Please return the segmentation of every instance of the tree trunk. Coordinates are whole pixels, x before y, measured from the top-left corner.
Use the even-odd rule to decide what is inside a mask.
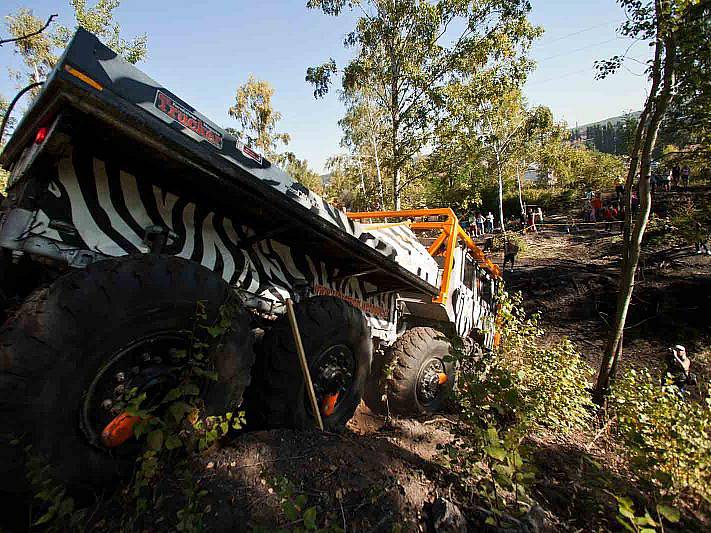
[[[525,214],[525,208],[522,196],[522,186],[521,171],[521,167],[517,167],[517,177],[518,193],[521,212],[523,214]],[[521,166],[525,167],[525,164]]]
[[[496,148],[496,161],[498,184],[499,212],[499,219],[501,230],[504,231],[505,227],[504,221],[503,202],[503,177],[502,173],[500,156],[498,148]]]
[[[614,324],[603,357],[595,390],[595,398],[600,404],[608,393],[622,354],[624,328],[634,287],[635,277],[641,251],[641,245],[651,209],[650,164],[651,156],[662,119],[671,101],[675,75],[675,57],[676,45],[673,32],[666,25],[659,0],[655,0],[657,32],[655,54],[652,70],[652,86],[636,134],[627,182],[629,186],[626,200],[631,211],[631,190],[638,159],[640,166],[639,193],[640,210],[632,228],[631,212],[626,212],[626,226],[625,230],[622,267]]]
[[[373,119],[370,104],[370,99],[366,97],[366,110],[371,128],[370,142],[372,146],[376,167],[377,183],[379,199],[379,210],[385,209],[385,200],[384,189],[380,164],[379,151],[375,134],[376,129],[376,125]]]

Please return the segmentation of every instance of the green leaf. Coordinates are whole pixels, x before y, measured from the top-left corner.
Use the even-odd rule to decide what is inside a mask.
[[[286,500],[282,505],[282,508],[288,520],[295,521],[298,517],[298,513],[294,504],[290,500]]]
[[[489,443],[493,446],[498,446],[499,444],[499,438],[497,430],[493,427],[489,427],[487,430],[487,438]]]
[[[194,384],[190,383],[189,383],[182,386],[183,394],[185,395],[192,396],[196,396],[200,394],[200,390],[198,386]]]
[[[180,438],[176,435],[169,435],[165,443],[166,447],[168,450],[172,450],[178,448],[182,446],[182,442]]]
[[[181,421],[186,413],[192,410],[191,406],[184,402],[175,402],[169,406],[168,410],[171,415],[176,423]]]
[[[316,517],[317,519],[317,509],[314,507],[310,507],[304,512],[303,517],[304,525],[307,529],[312,530],[316,530],[317,528]]]
[[[150,432],[147,437],[147,441],[149,448],[153,450],[158,451],[162,448],[164,439],[163,430],[157,429]]]
[[[222,327],[218,325],[219,326],[215,326],[211,327],[205,329],[211,337],[215,338],[221,335],[225,332],[225,328]]]
[[[483,449],[487,455],[499,461],[503,461],[506,457],[506,452],[503,448],[494,446],[488,446]]]
[[[658,504],[657,509],[658,513],[668,521],[672,523],[678,523],[681,517],[680,511],[677,508],[664,504]]]

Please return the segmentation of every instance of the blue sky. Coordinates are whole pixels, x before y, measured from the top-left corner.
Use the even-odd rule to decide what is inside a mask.
[[[144,32],[148,34],[148,59],[140,64],[140,68],[222,126],[235,125],[227,115],[237,87],[251,74],[269,81],[275,88],[274,107],[284,115],[279,128],[292,136],[290,149],[320,172],[329,156],[338,152],[341,133],[337,123],[344,112],[335,92],[320,100],[313,99],[312,88],[304,81],[305,69],[333,56],[341,66],[351,55],[342,45],[344,35],[352,28],[355,19],[350,16],[333,18],[305,8],[306,0],[204,0],[198,3],[175,0],[123,0],[115,15],[124,36],[130,37]],[[623,52],[630,43],[616,37],[615,28],[623,19],[623,13],[613,0],[533,0],[532,21],[546,28],[546,33],[534,46],[532,56],[540,64],[526,84],[525,93],[530,103],[548,105],[558,120],[566,120],[570,125],[587,123],[641,108],[645,94],[646,80],[641,74],[643,66],[631,61],[630,68],[607,80],[594,81],[593,61]],[[0,12],[3,16],[21,7],[30,7],[40,19],[57,12],[63,24],[72,25],[71,9],[67,0],[3,0]],[[16,92],[15,82],[8,77],[6,67],[19,65],[10,46],[0,47],[0,92],[8,98]],[[646,45],[637,42],[629,56],[644,60],[649,51]]]

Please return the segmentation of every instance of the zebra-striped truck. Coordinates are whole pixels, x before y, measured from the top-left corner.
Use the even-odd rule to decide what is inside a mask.
[[[441,406],[454,382],[449,339],[457,335],[471,349],[489,350],[495,342],[495,304],[499,272],[461,228],[450,209],[344,214],[117,55],[87,31],[79,30],[5,147],[0,162],[11,174],[0,222],[0,404],[4,431],[21,436],[53,464],[61,480],[72,485],[113,480],[137,451],[131,427],[137,420],[121,409],[128,390],[145,394],[150,405],[180,384],[181,371],[197,342],[207,354],[218,378],[207,381],[201,392],[208,411],[245,409],[250,427],[313,428],[314,418],[285,310],[292,299],[324,427],[334,432],[343,429],[363,397],[370,410],[405,415],[432,412]],[[20,486],[21,453],[4,446],[0,463],[4,488]],[[195,328],[197,317],[212,327]]]

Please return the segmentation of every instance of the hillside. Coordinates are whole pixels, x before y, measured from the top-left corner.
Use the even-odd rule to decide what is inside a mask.
[[[610,124],[614,126],[624,121],[628,118],[632,118],[637,119],[640,115],[642,111],[633,111],[617,116],[604,119],[596,122],[579,125],[571,129],[570,127],[571,133],[580,133],[584,132],[589,128],[604,126]]]

